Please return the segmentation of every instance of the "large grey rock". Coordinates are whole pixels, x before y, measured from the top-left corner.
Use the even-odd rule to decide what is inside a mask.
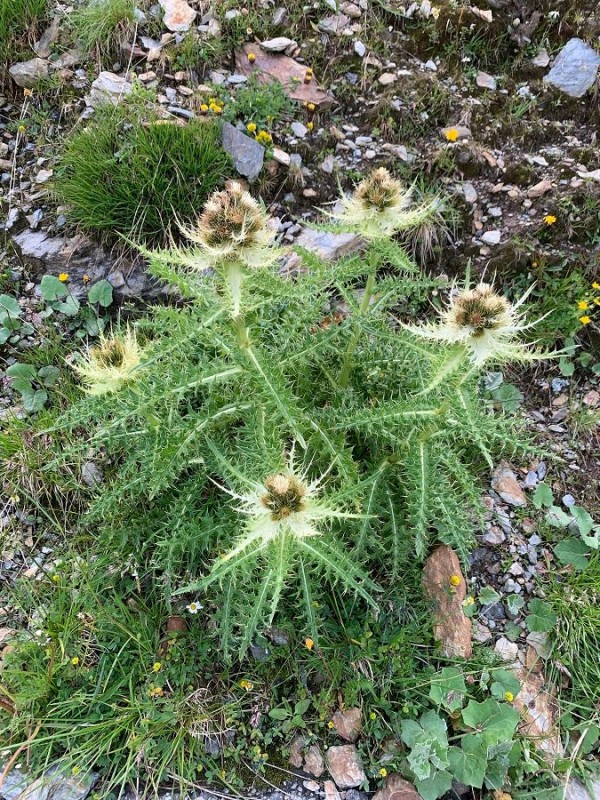
[[[0,797],[4,800],[16,800],[26,788],[30,781],[22,772],[15,768],[8,772],[0,789]],[[3,766],[0,762],[0,774],[3,770]]]
[[[595,50],[580,39],[572,38],[562,49],[556,59],[550,71],[543,80],[556,87],[572,97],[578,98],[583,96],[595,81],[600,60],[600,55]]]
[[[600,800],[600,779],[591,779],[589,789],[586,786],[579,778],[571,777],[565,785],[564,792],[564,800]]]
[[[51,771],[34,782],[17,796],[17,800],[84,800],[88,795],[96,779],[95,775],[80,779],[61,775],[55,771]]]
[[[232,157],[235,167],[239,174],[245,177],[252,183],[258,176],[262,168],[264,161],[265,148],[254,139],[246,135],[229,123],[224,122],[222,126],[222,139],[223,149]]]
[[[9,73],[16,84],[21,87],[26,88],[33,88],[38,84],[40,80],[48,77],[49,71],[48,63],[45,59],[39,58],[34,58],[27,61],[17,63],[12,65],[9,69]]]
[[[39,280],[45,273],[56,275],[67,272],[69,279],[69,289],[74,296],[81,298],[86,296],[87,286],[102,279],[107,279],[112,284],[117,298],[143,297],[148,300],[157,297],[162,291],[156,282],[145,273],[142,259],[134,262],[106,251],[100,246],[81,235],[72,238],[50,237],[46,232],[27,229],[12,238],[12,240],[21,258],[28,266],[33,278]]]
[[[314,252],[320,257],[326,260],[335,260],[358,250],[364,242],[358,235],[350,233],[334,233],[325,231],[321,231],[310,228],[305,228],[296,240],[295,244],[307,250]]]
[[[111,103],[116,106],[123,97],[131,94],[133,87],[124,77],[107,71],[103,71],[99,75],[97,79],[93,81],[88,101],[90,105],[94,108],[103,103]]]

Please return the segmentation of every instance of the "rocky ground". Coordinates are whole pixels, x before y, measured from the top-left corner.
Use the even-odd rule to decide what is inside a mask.
[[[83,296],[85,283],[107,277],[119,300],[146,301],[160,297],[161,289],[146,277],[142,259],[98,245],[69,225],[68,209],[58,207],[47,187],[53,176],[57,146],[71,127],[83,123],[102,99],[117,103],[137,81],[155,90],[165,116],[185,120],[200,113],[203,102],[220,86],[233,94],[253,75],[264,81],[276,77],[298,103],[296,117],[273,122],[273,146],[265,147],[249,134],[244,123],[223,125],[223,143],[241,175],[267,200],[282,242],[316,249],[331,258],[357,245],[355,237],[316,233],[305,226],[319,214],[314,209],[335,199],[337,181],[347,189],[354,178],[377,165],[387,165],[410,180],[420,179],[426,191],[443,193],[451,210],[447,238],[432,250],[416,247],[425,268],[461,276],[468,260],[476,272],[497,273],[501,281],[535,278],[539,263],[567,270],[576,265],[592,280],[600,275],[600,171],[597,136],[600,117],[598,77],[600,16],[596,3],[487,1],[482,9],[468,3],[332,2],[307,4],[301,26],[286,3],[255,2],[231,7],[222,15],[205,2],[161,0],[160,5],[139,8],[138,21],[117,63],[99,65],[76,49],[59,47],[67,8],[56,2],[57,17],[34,47],[35,57],[12,65],[0,96],[0,261],[7,291],[18,286],[26,321],[38,327],[40,276],[68,272],[71,292]],[[450,655],[467,655],[480,644],[491,648],[528,683],[520,701],[533,734],[548,736],[548,748],[561,749],[552,734],[557,702],[547,693],[544,680],[545,636],[528,632],[515,597],[542,596],[537,579],[556,567],[549,542],[540,533],[532,495],[542,480],[552,486],[556,502],[566,510],[576,504],[599,512],[600,462],[598,375],[586,372],[564,377],[551,365],[533,374],[512,376],[524,398],[516,413],[536,437],[540,452],[528,462],[498,464],[484,497],[486,513],[465,585],[452,603],[491,592],[471,620],[459,612],[459,625],[437,631]],[[264,798],[325,796],[326,800],[362,800],[360,766],[355,764],[353,739],[338,731],[344,743],[323,755],[299,748],[289,768],[305,775]],[[21,572],[32,575],[55,558],[52,539],[43,539],[37,518],[17,511],[8,497],[0,516],[0,526],[10,533],[2,558],[2,580],[9,582]],[[211,46],[257,12],[268,37],[248,29],[245,42],[205,61],[178,70],[170,53],[194,30],[200,42]],[[426,570],[431,595],[461,568],[440,548]],[[13,771],[0,790],[3,800],[47,798],[48,789],[38,787],[24,795]],[[63,781],[53,798],[76,800],[89,794],[90,788]],[[412,800],[413,787],[389,783],[378,800]],[[2,415],[18,408],[19,399],[4,376],[0,404]],[[22,132],[18,124],[35,113],[37,128]],[[39,76],[52,80],[51,89],[39,95]],[[19,354],[7,349],[1,359],[9,365]],[[597,324],[587,346],[598,347]]]

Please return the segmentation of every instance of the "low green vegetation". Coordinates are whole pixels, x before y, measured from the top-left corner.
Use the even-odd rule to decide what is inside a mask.
[[[132,0],[90,0],[74,8],[69,17],[69,21],[73,31],[73,36],[83,51],[97,55],[101,60],[110,56],[118,58],[120,46],[127,43],[135,28],[135,15],[136,3]]]
[[[26,53],[28,58],[32,55],[30,49],[40,33],[47,14],[48,0],[0,0],[0,66],[4,66]]]
[[[141,245],[154,276],[176,289],[183,300],[99,337],[96,344],[70,361],[86,395],[76,400],[70,391],[49,410],[42,409],[46,470],[69,497],[86,462],[89,488],[76,502],[88,505],[75,533],[35,579],[21,578],[11,593],[11,609],[23,625],[4,658],[1,689],[4,731],[14,750],[26,739],[34,771],[60,759],[64,769],[81,776],[101,770],[103,797],[118,797],[144,766],[143,796],[154,796],[160,782],[182,789],[200,779],[239,788],[248,771],[269,776],[297,732],[319,742],[335,736],[334,711],[341,706],[362,708],[361,752],[371,786],[394,769],[414,781],[425,800],[437,800],[456,779],[476,789],[499,789],[541,769],[541,759],[517,731],[519,681],[484,655],[457,669],[439,660],[429,633],[429,608],[420,588],[422,559],[436,542],[450,543],[465,560],[472,545],[472,522],[480,510],[478,478],[503,453],[524,445],[508,413],[493,413],[479,388],[483,366],[545,356],[513,338],[522,328],[511,305],[484,283],[462,291],[436,319],[420,325],[399,324],[407,309],[436,292],[440,282],[422,275],[393,236],[436,223],[439,199],[418,201],[383,169],[378,169],[340,202],[329,227],[362,232],[367,250],[331,264],[302,251],[305,269],[284,280],[276,267],[281,256],[262,207],[236,183],[210,197],[200,218],[182,231],[191,244],[158,248]],[[557,620],[549,604],[537,599],[518,606],[529,631],[547,632]],[[46,276],[41,290],[54,313],[66,313],[70,296],[63,280]],[[46,391],[38,365],[18,366],[19,392]],[[14,432],[2,442],[14,463],[27,463]],[[470,615],[499,596],[488,588],[464,607]],[[105,308],[112,299],[103,285],[91,287],[87,300]],[[10,502],[17,505],[26,475],[13,469]],[[462,578],[453,575],[446,590],[451,593]]]
[[[210,120],[192,120],[185,125],[174,119],[161,119],[148,103],[147,93],[141,93],[115,107],[108,105],[100,107],[84,127],[77,127],[67,139],[60,155],[53,189],[59,202],[69,206],[69,221],[104,240],[115,241],[119,234],[146,242],[163,242],[178,234],[178,223],[186,221],[198,214],[211,191],[220,185],[230,170],[229,157],[222,151],[218,126]]]

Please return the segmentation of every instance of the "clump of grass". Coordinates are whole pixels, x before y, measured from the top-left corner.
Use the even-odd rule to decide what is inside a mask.
[[[15,60],[22,51],[32,44],[38,37],[43,20],[47,17],[48,0],[0,0],[0,64]]]
[[[585,570],[571,574],[562,585],[555,581],[547,595],[547,600],[551,603],[558,618],[558,623],[554,633],[554,654],[568,670],[571,676],[571,694],[575,700],[597,702],[600,682],[600,663],[598,656],[600,649],[600,555],[596,554],[590,561]]]
[[[85,129],[76,130],[67,140],[61,156],[54,189],[60,202],[70,206],[70,219],[82,228],[106,241],[114,240],[118,235],[132,236],[143,242],[164,242],[177,233],[177,220],[188,220],[196,216],[211,192],[220,185],[229,171],[230,161],[220,146],[218,125],[206,120],[192,120],[187,126],[168,120],[158,120],[136,98],[117,107],[100,107]]]
[[[70,18],[75,37],[82,49],[86,52],[95,51],[100,58],[117,53],[120,44],[126,41],[133,31],[135,23],[135,0],[90,0],[74,10]]]

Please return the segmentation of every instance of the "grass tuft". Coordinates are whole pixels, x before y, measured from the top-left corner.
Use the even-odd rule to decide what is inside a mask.
[[[5,64],[18,59],[19,55],[25,56],[25,52],[34,43],[41,31],[41,25],[47,14],[48,6],[48,0],[0,0],[0,64]]]
[[[97,56],[101,59],[113,55],[118,55],[120,45],[126,42],[132,35],[135,25],[135,0],[91,0],[80,7],[75,9],[70,17],[70,22],[73,28],[75,37],[82,49],[86,52],[96,51]]]
[[[186,221],[196,217],[210,193],[220,186],[229,169],[229,159],[220,146],[218,126],[211,122],[194,120],[185,125],[169,120],[148,119],[148,113],[135,100],[115,108],[107,106],[99,108],[85,129],[75,131],[67,140],[61,156],[54,189],[60,203],[70,206],[70,221],[106,241],[114,241],[119,234],[136,238],[145,243],[163,243],[177,233],[177,220]]]

